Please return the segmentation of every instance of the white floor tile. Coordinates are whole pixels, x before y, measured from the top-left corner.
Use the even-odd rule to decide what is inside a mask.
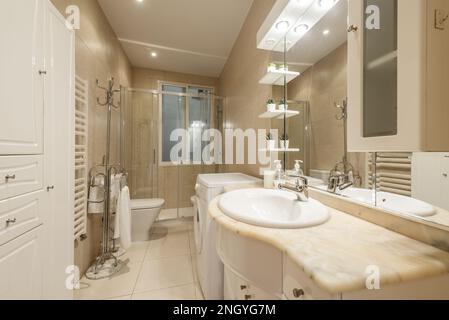
[[[89,280],[86,278],[81,279],[81,283],[88,285],[85,289],[75,291],[75,299],[80,300],[103,300],[117,297],[121,297],[131,295],[138,277],[141,265],[140,263],[130,263],[124,267],[120,272],[109,279],[95,280]]]
[[[155,239],[150,241],[146,255],[146,260],[151,259],[156,259],[172,257],[190,255],[189,237],[187,232],[183,232],[179,233],[170,233],[161,238],[156,235],[152,235]]]
[[[197,300],[205,300],[201,289],[200,284],[197,283],[195,286],[196,301]]]
[[[149,246],[150,242],[134,242],[136,243],[132,243],[131,248],[128,249],[124,255],[119,257],[122,261],[125,261],[129,259],[130,263],[136,263],[143,262],[145,257],[145,255]]]
[[[185,218],[183,219],[172,220],[162,221],[156,222],[153,226],[151,230],[152,235],[153,234],[162,234],[175,233],[192,231],[193,229],[193,219],[191,218]]]
[[[195,300],[197,296],[196,295],[196,290],[195,285],[191,284],[191,285],[177,287],[165,289],[146,292],[132,295],[132,300]]]
[[[124,296],[115,298],[107,299],[108,300],[131,300],[132,298],[132,296],[130,295],[126,296]]]
[[[186,256],[183,256],[171,258],[165,258],[158,260],[152,260],[146,259],[143,263],[139,277],[135,289],[134,293],[140,293],[148,291],[175,287],[194,283],[193,282],[192,265],[190,255]]]

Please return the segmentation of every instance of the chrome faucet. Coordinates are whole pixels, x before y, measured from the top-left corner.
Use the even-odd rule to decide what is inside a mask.
[[[330,175],[328,187],[328,192],[335,193],[337,192],[337,188],[339,191],[343,191],[348,188],[354,185],[354,181],[351,181],[350,175],[346,174],[337,174],[335,173]]]
[[[294,193],[297,197],[297,201],[300,202],[308,202],[309,200],[309,189],[308,180],[306,177],[300,176],[287,176],[291,178],[295,178],[295,183],[293,184],[289,182],[283,183],[285,184],[281,184],[277,187],[281,190],[288,191]]]

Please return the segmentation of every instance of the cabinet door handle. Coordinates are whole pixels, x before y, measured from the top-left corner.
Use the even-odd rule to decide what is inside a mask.
[[[245,300],[251,300],[252,298],[252,296],[250,295],[245,295]]]
[[[302,289],[294,289],[293,292],[293,296],[296,298],[300,298],[304,296],[305,294],[304,290]]]
[[[247,289],[247,286],[245,285],[241,285],[241,287],[240,287],[242,291]]]
[[[6,220],[6,225],[9,226],[10,224],[14,224],[18,221],[17,220],[16,218],[11,218],[13,219],[9,218],[11,219]]]
[[[51,192],[50,191],[55,189],[55,186],[48,186],[47,188],[47,192]]]
[[[349,34],[351,32],[356,32],[358,31],[358,27],[354,25],[350,25],[347,30]]]
[[[39,70],[39,75],[46,75],[47,73],[47,71],[43,70]]]
[[[13,175],[9,175],[5,176],[6,183],[7,182],[10,180],[15,180],[16,179],[16,175],[15,174]]]
[[[447,173],[443,173],[443,176],[444,178],[448,178],[448,174]]]

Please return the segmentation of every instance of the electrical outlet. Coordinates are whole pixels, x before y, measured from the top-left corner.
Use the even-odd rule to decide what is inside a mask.
[[[445,24],[449,17],[449,14],[445,11],[441,9],[437,9],[436,11],[435,9],[435,28],[439,30],[445,30]]]

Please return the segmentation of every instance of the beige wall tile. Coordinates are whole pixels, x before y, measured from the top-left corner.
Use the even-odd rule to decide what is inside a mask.
[[[97,106],[96,101],[97,97],[103,97],[103,93],[96,88],[96,78],[105,83],[111,77],[116,78],[116,85],[131,86],[131,65],[106,18],[96,0],[51,0],[56,7],[64,16],[67,5],[76,5],[80,8],[81,18],[81,29],[76,31],[76,74],[89,82],[89,167],[101,162],[106,149],[106,112],[105,108]],[[80,268],[83,273],[100,252],[101,222],[101,216],[89,216],[88,225],[87,240],[75,244],[75,262]],[[111,151],[111,161],[119,162],[119,119],[118,114],[114,112],[112,124],[113,123]]]

